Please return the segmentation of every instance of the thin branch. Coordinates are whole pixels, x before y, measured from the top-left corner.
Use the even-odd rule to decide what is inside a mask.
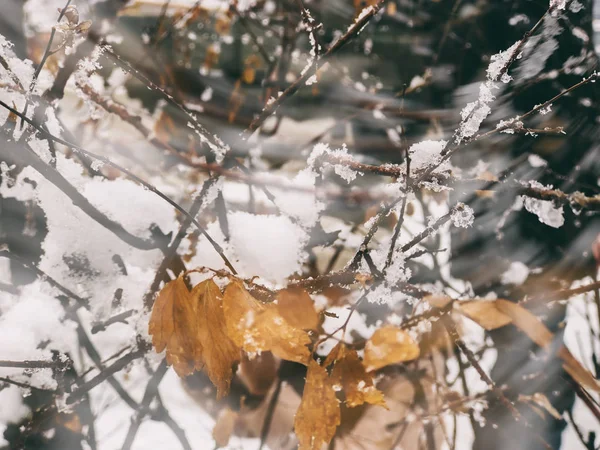
[[[266,106],[260,114],[251,123],[244,133],[248,135],[254,132],[263,124],[266,119],[274,113],[285,100],[295,94],[306,82],[315,73],[317,65],[325,62],[333,55],[334,55],[357,35],[385,3],[385,0],[379,0],[376,4],[365,8],[357,21],[351,25],[347,32],[341,37],[323,54],[321,58],[316,58],[310,66],[305,70],[304,74],[300,75],[285,91],[280,94],[276,100]]]
[[[76,152],[100,161],[118,170],[126,175],[131,179],[137,182],[156,195],[168,203],[185,216],[192,222],[207,239],[233,274],[237,273],[225,255],[223,249],[189,213],[173,200],[151,184],[145,181],[127,169],[113,162],[109,159],[103,156],[92,153],[77,145],[64,140],[53,135],[44,129],[15,109],[0,100],[0,105],[7,109],[14,114],[22,118],[45,137],[70,148]]]

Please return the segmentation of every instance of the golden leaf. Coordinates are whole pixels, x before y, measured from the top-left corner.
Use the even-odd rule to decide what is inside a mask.
[[[275,306],[268,308],[256,317],[256,322],[251,326],[250,330],[256,330],[258,338],[259,351],[264,351],[269,350],[275,355],[283,359],[300,363],[307,364],[310,357],[310,352],[307,346],[312,342],[305,331],[290,325],[280,316]]]
[[[219,288],[212,279],[199,283],[192,291],[192,297],[197,299],[197,320],[198,340],[195,357],[195,368],[205,370],[210,379],[217,388],[217,397],[220,398],[228,393],[232,376],[233,376],[232,367],[235,362],[240,361],[241,349],[230,339],[226,332],[226,326],[222,303],[222,296]]]
[[[420,355],[419,347],[406,331],[400,329],[392,326],[385,326],[375,331],[374,335],[366,342],[365,349],[364,363],[368,372],[373,371],[392,364],[416,359]]]
[[[458,307],[458,311],[487,330],[493,330],[510,324],[512,321],[511,317],[497,307],[496,301],[480,300],[470,300],[457,303]]]
[[[308,367],[307,376],[301,403],[295,418],[294,427],[299,443],[299,450],[320,450],[324,444],[328,444],[332,439],[341,420],[340,406],[331,380],[328,375],[326,370],[312,359]]]
[[[230,283],[225,291],[223,303],[228,333],[234,342],[249,353],[258,353],[264,351],[271,351],[274,355],[287,360],[307,364],[310,357],[310,352],[306,346],[312,342],[306,332],[291,325],[281,317],[276,305],[264,305],[250,295],[239,280]]]
[[[216,445],[218,448],[227,446],[236,424],[239,414],[227,407],[220,412],[212,432],[212,435]]]
[[[292,326],[303,329],[316,329],[319,323],[319,319],[314,307],[313,301],[309,295],[305,290],[296,288],[290,288],[279,291],[277,307],[279,314]]]
[[[256,315],[265,309],[265,306],[249,294],[240,280],[234,280],[229,283],[224,292],[223,299],[223,308],[228,336],[240,347],[246,349],[246,338],[252,338],[247,331],[248,326],[254,322]],[[247,351],[255,352],[260,350],[256,349]]]
[[[184,281],[183,274],[176,279],[167,283],[160,292],[154,304],[149,324],[149,333],[152,337],[152,342],[157,352],[162,352],[166,347],[166,359],[168,364],[173,366],[178,375],[182,377],[192,373],[194,366],[194,357],[196,353],[197,343],[196,305]]]
[[[382,406],[387,408],[382,392],[375,388],[372,375],[368,374],[356,351],[352,349],[347,349],[343,344],[340,348],[331,376],[332,381],[334,385],[341,385],[345,394],[346,398],[345,404],[349,407],[355,407],[367,403]]]

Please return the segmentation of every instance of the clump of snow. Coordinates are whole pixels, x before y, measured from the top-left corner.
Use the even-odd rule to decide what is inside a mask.
[[[324,143],[317,143],[314,147],[307,161],[309,167],[314,168],[318,164],[322,167],[333,167],[335,173],[338,175],[348,183],[352,183],[360,173],[354,170],[343,162],[352,162],[352,157],[348,154],[348,150],[345,144],[339,149],[331,150],[328,144]]]
[[[497,81],[500,77],[502,69],[503,69],[513,56],[513,55],[520,43],[520,41],[517,41],[510,47],[506,50],[492,56],[491,55],[490,61],[491,61],[487,69],[487,76],[490,81]]]
[[[564,224],[563,207],[556,207],[552,201],[541,200],[523,196],[524,205],[526,210],[537,215],[539,220],[543,223],[554,228],[559,228]]]
[[[243,212],[235,212],[228,215],[231,236],[229,245],[239,260],[234,264],[237,269],[250,276],[258,276],[275,283],[283,284],[289,276],[300,271],[306,257],[304,246],[308,240],[308,235],[299,225],[295,224],[286,216],[264,215],[256,215]]]
[[[543,167],[547,165],[547,161],[535,154],[530,154],[528,157],[528,161],[531,166],[536,168],[539,167]]]
[[[543,200],[532,198],[525,196],[519,196],[522,198],[525,209],[530,212],[537,215],[539,220],[543,223],[554,228],[560,228],[564,223],[563,206],[556,207],[552,201],[548,200]],[[543,189],[552,189],[552,185],[545,186],[540,183],[531,180],[530,185],[533,187]]]
[[[454,226],[458,227],[467,228],[473,225],[474,217],[474,212],[472,208],[462,203],[459,203],[452,213],[451,216],[451,220]]]
[[[509,268],[502,274],[501,279],[501,283],[506,284],[521,285],[527,278],[530,272],[528,267],[524,263],[517,261],[511,263]]]
[[[317,192],[315,188],[315,183],[317,175],[312,169],[306,168],[298,173],[290,182],[285,183],[286,186],[281,190],[275,189],[270,189],[275,197],[275,201],[280,211],[287,215],[300,221],[305,228],[309,228],[315,225],[321,212],[327,206],[317,198]]]
[[[480,85],[480,91],[478,100],[468,103],[461,112],[461,122],[456,134],[456,142],[458,143],[462,142],[465,138],[469,138],[475,135],[479,130],[483,121],[491,113],[491,109],[489,105],[495,98],[492,93],[492,89],[498,89],[495,83],[491,81],[488,81]]]
[[[409,150],[409,154],[411,159],[411,168],[417,171],[426,169],[430,167],[440,165],[435,171],[439,172],[450,169],[449,161],[442,162],[442,152],[446,147],[448,141],[440,140],[436,141],[432,140],[426,140],[412,145]]]

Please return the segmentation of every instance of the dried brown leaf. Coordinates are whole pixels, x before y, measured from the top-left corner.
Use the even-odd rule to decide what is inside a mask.
[[[236,280],[231,282],[225,290],[223,304],[228,333],[234,342],[249,353],[259,353],[263,351],[271,351],[274,355],[287,360],[307,364],[310,357],[310,352],[306,346],[312,342],[306,332],[291,325],[281,317],[276,305],[264,305],[251,296],[240,281]]]
[[[341,420],[340,406],[332,382],[325,369],[312,359],[309,365],[301,404],[296,415],[294,426],[299,443],[299,450],[320,450],[324,444],[328,444],[332,439]]]
[[[375,388],[372,375],[367,372],[356,351],[352,349],[347,349],[343,344],[339,350],[333,370],[331,374],[331,378],[334,385],[341,385],[345,394],[346,398],[345,404],[349,407],[355,407],[367,403],[382,406],[387,408],[382,392]]]
[[[257,314],[264,310],[265,306],[249,294],[240,280],[232,280],[225,289],[223,297],[223,308],[228,336],[241,348],[245,348],[248,327],[255,319]],[[259,351],[255,349],[249,351],[254,352]]]
[[[458,302],[458,311],[487,330],[493,330],[507,325],[512,322],[511,317],[497,307],[496,301],[480,300],[471,300],[467,301]]]
[[[309,336],[304,330],[289,325],[279,314],[274,306],[268,308],[263,312],[257,316],[256,321],[250,328],[251,335],[254,329],[257,334],[257,343],[259,351],[270,351],[275,355],[283,359],[304,364],[308,364],[310,357],[310,352],[307,346],[311,343]]]
[[[220,398],[228,393],[233,372],[231,367],[240,359],[241,349],[228,337],[223,308],[222,296],[219,288],[211,278],[199,284],[192,290],[191,294],[197,301],[197,317],[198,343],[195,356],[195,369],[204,369],[212,382],[217,388],[217,397]]]
[[[319,322],[318,315],[315,310],[313,301],[309,295],[304,289],[294,288],[290,288],[279,291],[278,296],[277,308],[280,316],[284,318],[290,325],[302,329],[317,329]]]
[[[162,352],[166,347],[166,357],[167,363],[173,366],[178,375],[182,377],[193,373],[194,359],[198,343],[197,336],[196,302],[185,285],[183,274],[176,279],[166,284],[160,292],[154,304],[149,324],[149,333],[152,337],[152,342],[157,352]]]
[[[543,348],[548,348],[551,344],[554,336],[552,332],[544,325],[542,321],[529,311],[516,303],[499,299],[495,301],[498,310],[510,318],[513,324],[523,331],[531,340]]]
[[[416,359],[420,355],[419,347],[406,331],[400,329],[392,326],[385,326],[375,331],[372,337],[366,343],[365,348],[364,363],[368,372],[373,371],[392,364]]]
[[[600,392],[600,386],[598,380],[586,369],[575,358],[566,347],[562,347],[558,353],[561,358],[564,362],[563,367],[566,372],[577,382],[584,387],[592,390],[597,393]]]

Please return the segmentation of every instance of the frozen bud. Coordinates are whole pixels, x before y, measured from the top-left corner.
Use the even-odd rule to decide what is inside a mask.
[[[79,22],[79,13],[76,6],[70,6],[65,9],[64,13],[64,17],[66,18],[70,25],[77,25]],[[61,10],[59,9],[59,11],[63,11]]]

